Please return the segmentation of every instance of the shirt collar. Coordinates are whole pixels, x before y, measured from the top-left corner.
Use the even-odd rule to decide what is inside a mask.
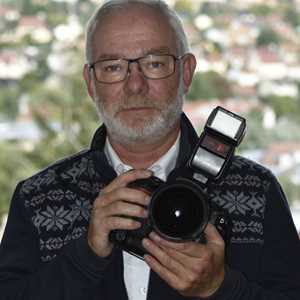
[[[149,170],[153,171],[154,175],[158,177],[163,180],[165,180],[169,174],[175,167],[179,151],[180,139],[180,132],[177,138],[173,145],[167,152],[148,168]],[[113,148],[107,136],[105,144],[104,151],[109,163],[114,169],[118,175],[119,175],[133,168],[132,166],[124,164],[120,159],[118,155]]]

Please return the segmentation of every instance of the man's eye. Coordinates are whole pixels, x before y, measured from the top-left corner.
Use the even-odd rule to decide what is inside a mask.
[[[105,72],[112,72],[110,73],[114,72],[118,72],[122,70],[122,66],[120,65],[107,65],[109,66],[105,66],[104,69]]]
[[[148,64],[148,68],[157,69],[163,68],[164,66],[164,64],[163,63],[158,61],[153,61],[155,62],[151,62]]]

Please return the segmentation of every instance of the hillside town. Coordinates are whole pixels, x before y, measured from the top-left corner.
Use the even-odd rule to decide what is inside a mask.
[[[210,112],[215,106],[220,105],[246,117],[248,122],[248,132],[240,153],[270,168],[282,182],[295,216],[296,224],[300,230],[300,35],[300,0],[204,0],[182,1],[168,0],[169,4],[175,7],[181,16],[191,44],[191,50],[198,60],[197,71],[201,82],[201,74],[213,74],[218,77],[212,89],[205,94],[203,87],[197,93],[196,82],[193,96],[188,96],[184,109],[194,124],[200,131]],[[84,62],[84,25],[90,12],[102,1],[58,0],[49,1],[43,0],[22,1],[4,0],[0,2],[0,87],[8,90],[0,99],[0,143],[14,143],[28,151],[32,150],[45,134],[37,123],[32,112],[31,103],[38,100],[31,97],[29,93],[18,94],[14,104],[9,102],[15,89],[32,75],[44,77],[39,82],[46,88],[64,89],[59,80],[75,74],[81,75],[80,69]],[[43,115],[50,123],[52,115],[45,110]],[[61,128],[60,122],[55,120],[53,127]],[[8,114],[7,102],[12,106]],[[215,94],[216,90],[222,90],[224,93]],[[83,56],[73,56],[78,51]],[[41,108],[44,100],[39,99]]]

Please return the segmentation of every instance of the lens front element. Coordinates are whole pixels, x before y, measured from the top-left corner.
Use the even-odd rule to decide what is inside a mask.
[[[157,190],[154,194],[151,201],[150,212],[151,221],[155,230],[161,235],[167,239],[172,240],[190,240],[196,238],[204,229],[207,223],[209,212],[203,193],[200,189],[193,185],[182,184],[177,182],[172,184],[166,185],[160,189]]]

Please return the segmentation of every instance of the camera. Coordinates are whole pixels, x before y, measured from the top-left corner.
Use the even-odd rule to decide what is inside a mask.
[[[246,119],[218,105],[211,113],[193,151],[191,156],[185,164],[174,169],[165,182],[155,176],[145,179],[140,179],[130,183],[128,187],[143,190],[151,196],[150,203],[147,208],[149,213],[147,219],[134,218],[143,224],[137,230],[113,230],[110,234],[110,240],[116,245],[122,249],[142,259],[146,251],[142,245],[142,239],[148,236],[151,231],[155,231],[159,235],[165,239],[176,242],[194,241],[206,243],[204,231],[209,222],[215,226],[226,244],[230,237],[231,225],[230,219],[226,212],[217,207],[209,198],[207,190],[211,182],[219,180],[230,165],[235,150],[244,137],[246,128]]]

